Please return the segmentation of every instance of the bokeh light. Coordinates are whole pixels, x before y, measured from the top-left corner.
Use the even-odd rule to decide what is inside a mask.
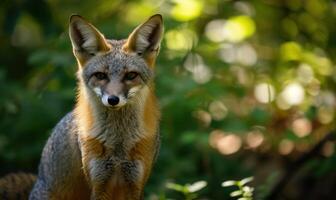
[[[306,64],[304,64],[304,63],[300,65],[297,71],[297,73],[298,79],[301,83],[306,84],[310,83],[314,78],[314,73],[310,65]]]
[[[209,106],[209,111],[211,115],[214,120],[221,120],[225,118],[228,112],[228,110],[224,103],[221,101],[216,100],[216,101],[211,102]]]
[[[217,19],[209,22],[206,26],[205,30],[205,34],[209,40],[213,41],[214,42],[222,42],[226,39],[225,34],[225,29],[224,31],[225,26],[225,22],[227,22],[223,19]]]
[[[135,26],[136,26],[140,23],[142,23],[142,19],[146,18],[149,15],[154,12],[156,8],[160,3],[160,1],[150,0],[143,0],[145,1],[137,2],[132,2],[128,4],[128,12],[133,14],[131,15],[125,15],[124,17],[127,22]],[[104,12],[108,13],[112,6],[113,8],[114,6],[112,2],[107,3],[109,4],[100,4],[101,9],[103,9],[102,13],[103,12]]]
[[[288,61],[300,60],[302,55],[302,49],[300,45],[298,43],[294,42],[285,42],[287,43],[283,43],[280,48],[280,53],[283,60]]]
[[[240,149],[242,145],[242,141],[240,137],[234,134],[230,133],[226,133],[220,130],[215,130],[210,133],[209,142],[210,146],[211,146],[219,151],[221,154],[228,155],[235,153]]]
[[[262,103],[269,103],[273,101],[275,97],[275,90],[273,86],[267,83],[260,83],[256,85],[254,91],[254,95],[257,100]]]
[[[220,19],[214,20],[208,23],[206,27],[206,31],[205,34],[211,41],[216,42],[220,42],[225,41],[232,42],[234,43],[239,42],[253,35],[255,31],[255,24],[252,18],[248,16],[240,15],[242,16],[238,16],[232,17],[226,20]]]
[[[220,138],[217,142],[217,148],[219,152],[225,155],[227,155],[235,153],[239,150],[242,144],[241,138],[239,136],[232,134],[227,134]]]
[[[209,126],[212,120],[212,118],[210,114],[206,111],[202,110],[198,110],[194,112],[193,115],[201,124],[202,126],[207,127]]]
[[[335,112],[334,108],[325,106],[321,106],[323,107],[318,108],[317,117],[320,123],[325,124],[331,123],[334,119]]]
[[[262,133],[259,131],[252,131],[248,133],[246,137],[246,142],[249,148],[256,148],[260,146],[263,142],[264,141],[264,137]]]
[[[239,42],[253,35],[255,31],[255,24],[251,17],[241,15],[243,16],[238,16],[230,18],[227,21],[224,28],[225,30],[224,34],[227,41],[232,42]]]
[[[296,119],[292,122],[292,126],[291,127],[294,133],[299,137],[304,137],[310,134],[312,130],[312,125],[310,121],[306,118],[299,118],[297,119]]]
[[[291,153],[294,149],[294,147],[295,147],[293,142],[287,139],[284,139],[279,143],[278,150],[281,155],[287,155]]]
[[[173,18],[179,21],[188,21],[196,18],[201,15],[203,8],[203,1],[199,0],[173,0],[171,1],[175,4],[173,7],[171,11],[171,14]]]
[[[335,143],[328,141],[330,142],[326,142],[323,147],[322,150],[322,154],[327,157],[329,157],[333,155],[335,151]]]
[[[217,149],[217,144],[219,140],[223,137],[224,137],[224,133],[225,135],[224,131],[217,129],[215,130],[214,130],[210,133],[209,138],[209,143],[211,147]]]
[[[297,105],[301,104],[305,97],[305,93],[303,87],[298,83],[294,82],[287,85],[286,85],[281,94],[282,99],[286,102],[283,102],[287,104],[290,106]]]
[[[190,53],[187,57],[184,63],[184,65],[185,69],[192,73],[193,80],[198,83],[201,84],[203,84],[209,81],[212,77],[212,73],[209,67],[206,65],[205,64],[202,58],[199,54]]]
[[[243,66],[254,66],[257,62],[257,54],[255,50],[251,45],[247,43],[243,43],[243,44],[236,45],[232,44],[225,44],[221,45],[221,47],[219,51],[219,56],[222,61],[229,63],[235,63],[239,64]]]
[[[255,50],[250,44],[246,43],[245,44],[239,45],[236,49],[236,57],[237,63],[246,66],[252,66],[256,64],[257,62],[257,54]]]
[[[42,35],[40,27],[36,23],[34,20],[27,16],[26,18],[21,18],[18,23],[16,27],[14,28],[13,33],[11,37],[11,43],[13,46],[22,47],[28,47],[37,46],[41,44],[42,40]]]
[[[186,29],[176,30],[173,29],[166,32],[165,37],[166,44],[168,49],[178,51],[186,51],[191,49],[197,37],[196,37],[194,32],[193,31],[189,29]]]

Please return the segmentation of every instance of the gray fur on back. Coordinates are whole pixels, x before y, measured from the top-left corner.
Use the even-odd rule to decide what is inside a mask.
[[[78,139],[76,123],[74,123],[74,116],[72,112],[70,112],[57,124],[47,142],[44,148],[39,166],[38,179],[30,196],[30,199],[46,199],[50,198],[46,196],[42,198],[43,194],[47,195],[47,192],[56,186],[67,185],[63,183],[71,183],[75,179],[79,177],[81,172],[82,166],[80,158],[81,158],[78,143]],[[78,174],[74,174],[74,172],[78,172]]]

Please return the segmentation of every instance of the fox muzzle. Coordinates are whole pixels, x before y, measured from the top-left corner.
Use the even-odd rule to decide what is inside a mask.
[[[105,106],[120,107],[124,106],[126,104],[126,100],[125,97],[124,97],[120,95],[118,96],[114,95],[110,95],[104,94],[102,97],[102,102]]]

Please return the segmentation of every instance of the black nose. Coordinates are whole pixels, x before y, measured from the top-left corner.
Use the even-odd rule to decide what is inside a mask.
[[[110,96],[108,99],[108,103],[113,106],[117,105],[119,102],[119,97],[115,96]]]

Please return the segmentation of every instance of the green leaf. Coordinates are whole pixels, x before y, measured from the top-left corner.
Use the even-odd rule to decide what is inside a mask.
[[[181,192],[184,192],[184,186],[174,183],[167,183],[166,186],[169,190],[170,189]]]

